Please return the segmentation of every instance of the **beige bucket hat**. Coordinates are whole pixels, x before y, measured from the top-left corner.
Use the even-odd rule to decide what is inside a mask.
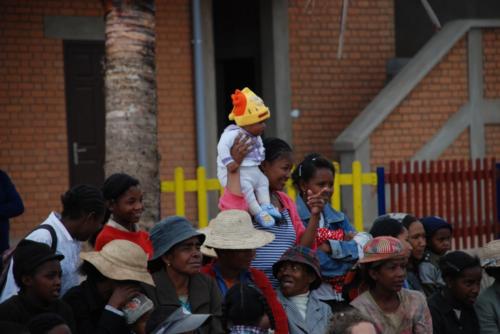
[[[202,252],[206,255],[215,257],[215,252],[209,248],[222,249],[232,249],[236,250],[251,249],[255,249],[263,246],[273,241],[275,237],[274,234],[256,229],[253,224],[250,216],[246,211],[238,210],[227,210],[219,213],[214,219],[210,221],[209,226],[199,231],[207,236],[202,248]]]
[[[80,254],[81,259],[90,263],[102,274],[110,279],[119,280],[131,280],[145,283],[154,286],[153,280],[147,269],[148,256],[140,246],[130,241],[117,239],[109,242],[99,251],[85,252]]]
[[[500,240],[493,240],[484,246],[479,252],[482,267],[489,268],[500,267]]]

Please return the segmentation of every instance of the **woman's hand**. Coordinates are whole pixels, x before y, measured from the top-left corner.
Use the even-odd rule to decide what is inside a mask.
[[[311,215],[318,215],[322,212],[327,201],[324,194],[329,190],[325,188],[319,192],[315,194],[313,194],[311,190],[307,190],[307,205],[310,209]]]
[[[107,304],[117,309],[121,309],[124,305],[134,297],[139,294],[139,287],[132,285],[117,285],[114,289],[112,294]]]

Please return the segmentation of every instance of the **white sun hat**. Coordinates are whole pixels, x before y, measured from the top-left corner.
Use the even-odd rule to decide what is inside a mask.
[[[238,210],[227,210],[219,213],[214,219],[210,221],[209,226],[198,231],[206,235],[206,238],[201,252],[206,253],[208,247],[209,254],[205,255],[214,256],[214,252],[209,249],[231,249],[235,250],[254,249],[261,247],[273,241],[275,237],[274,234],[256,229],[253,224],[250,216],[246,211]]]
[[[481,249],[479,251],[482,267],[485,268],[500,267],[500,240],[492,240]]]

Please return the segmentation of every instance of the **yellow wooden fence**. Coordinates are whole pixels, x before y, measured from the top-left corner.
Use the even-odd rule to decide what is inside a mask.
[[[184,176],[184,169],[180,167],[176,167],[174,173],[174,180],[164,181],[161,182],[161,192],[170,193],[175,193],[175,211],[176,215],[184,216],[186,207],[185,196],[185,192],[197,192],[198,219],[200,228],[207,226],[209,221],[208,212],[208,200],[207,196],[209,191],[217,191],[222,194],[223,189],[217,179],[207,179],[206,172],[204,167],[197,167],[196,180],[186,180]],[[338,163],[334,163],[336,174],[334,182],[334,190],[331,203],[336,210],[340,210],[341,206],[340,186],[353,186],[352,197],[354,213],[353,221],[354,225],[359,232],[363,229],[362,185],[368,185],[377,186],[377,177],[376,173],[363,173],[361,163],[355,160],[352,164],[352,173],[339,173],[340,169]],[[295,199],[297,194],[289,179],[286,186],[286,191],[291,198]]]

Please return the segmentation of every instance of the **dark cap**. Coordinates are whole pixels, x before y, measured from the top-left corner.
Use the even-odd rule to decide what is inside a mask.
[[[440,217],[436,216],[427,216],[429,217],[424,217],[420,219],[420,220],[424,226],[427,238],[431,238],[435,233],[437,230],[445,228],[449,229],[450,231],[452,230],[452,226],[447,221]]]
[[[307,247],[299,246],[294,246],[286,251],[276,263],[272,267],[273,271],[273,275],[276,277],[280,266],[285,262],[295,262],[304,264],[310,267],[316,275],[316,279],[311,285],[311,289],[315,289],[320,286],[321,282],[321,278],[320,265],[316,252]]]
[[[49,261],[56,260],[60,261],[65,258],[63,255],[54,253],[48,245],[30,240],[24,239],[17,246],[13,256],[13,272],[14,278],[18,286],[20,286],[22,276],[33,273],[36,269],[44,263]]]
[[[150,238],[154,249],[154,253],[151,259],[152,260],[158,259],[167,252],[175,245],[183,241],[196,236],[200,239],[202,244],[205,239],[205,235],[195,230],[190,222],[186,218],[178,216],[170,216],[156,224],[150,231]]]

